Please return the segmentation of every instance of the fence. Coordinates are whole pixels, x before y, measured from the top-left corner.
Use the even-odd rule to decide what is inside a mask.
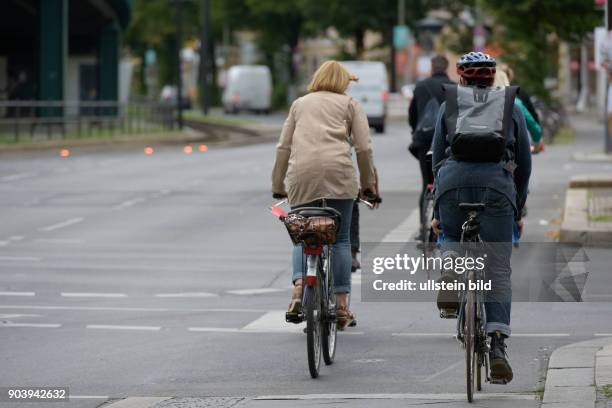
[[[164,104],[148,101],[133,101],[126,103],[99,101],[0,101],[0,142],[17,142],[28,139],[32,140],[59,139],[86,137],[110,137],[120,134],[143,133],[174,129],[177,123],[175,113],[176,107],[170,104]]]

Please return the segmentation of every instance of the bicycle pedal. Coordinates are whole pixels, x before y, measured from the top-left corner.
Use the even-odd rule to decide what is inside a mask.
[[[286,320],[287,323],[291,323],[298,324],[303,322],[304,318],[304,317],[303,313],[300,313],[296,314],[287,312],[285,316]]]
[[[456,310],[447,310],[444,309],[440,310],[440,318],[447,319],[456,319],[458,316]]]
[[[492,384],[501,385],[505,385],[509,382],[506,379],[498,378],[499,379],[491,378],[490,377],[489,382]]]
[[[354,320],[353,320],[349,323],[348,327],[355,327],[357,326],[357,322],[355,318]]]

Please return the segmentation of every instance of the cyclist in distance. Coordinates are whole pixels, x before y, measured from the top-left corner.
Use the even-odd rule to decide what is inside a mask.
[[[431,166],[426,159],[426,156],[431,147],[434,132],[435,122],[439,108],[444,100],[443,84],[454,84],[447,75],[447,71],[449,63],[447,58],[443,55],[436,55],[431,60],[431,69],[432,73],[431,77],[418,82],[414,90],[414,95],[409,106],[408,119],[409,124],[412,130],[412,141],[409,147],[409,151],[419,162],[422,179],[422,185],[421,194],[419,198],[419,208],[421,212],[421,220],[423,210],[422,205],[427,186],[433,182],[433,176]]]
[[[511,274],[510,259],[512,251],[513,225],[515,221],[521,225],[521,211],[525,203],[531,169],[530,141],[521,109],[514,103],[516,87],[492,87],[496,70],[496,61],[488,55],[480,52],[471,52],[462,56],[457,63],[457,72],[460,77],[460,86],[446,86],[446,101],[441,105],[437,120],[433,142],[433,167],[435,178],[435,207],[432,225],[437,232],[443,234],[445,242],[441,246],[445,256],[454,256],[447,248],[458,248],[452,244],[460,241],[462,228],[467,215],[458,208],[460,202],[485,203],[485,208],[480,215],[480,238],[486,243],[495,243],[493,254],[488,253],[485,269],[486,279],[492,281],[492,290],[486,294],[487,333],[491,338],[490,365],[491,377],[509,382],[514,377],[506,352],[506,339],[510,336],[511,286]],[[441,290],[438,294],[438,308],[457,311],[458,305],[457,292]],[[444,271],[440,281],[452,282],[458,278],[453,271]]]
[[[341,213],[341,223],[333,249],[332,264],[338,323],[341,328],[349,325],[355,316],[348,308],[348,295],[351,289],[351,248],[349,236],[353,203],[361,188],[362,196],[372,203],[379,203],[368,121],[365,113],[359,102],[345,94],[350,81],[357,81],[356,77],[352,75],[337,61],[327,61],[321,65],[315,73],[308,87],[309,94],[294,100],[284,124],[276,150],[276,158],[272,174],[272,190],[274,198],[287,197],[292,208],[303,206],[321,206],[321,200],[325,198],[327,206],[334,208]],[[293,278],[294,289],[288,313],[298,313],[301,307],[303,266],[301,246],[296,246],[293,251]],[[358,180],[351,156],[351,142],[355,150],[359,176]]]

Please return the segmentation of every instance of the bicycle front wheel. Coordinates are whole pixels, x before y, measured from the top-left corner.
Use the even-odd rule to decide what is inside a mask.
[[[465,312],[464,329],[466,368],[466,384],[467,398],[468,402],[472,402],[473,400],[475,376],[475,371],[478,361],[475,351],[475,305],[474,292],[470,291],[466,294]]]
[[[314,286],[306,286],[305,298],[306,296],[306,323],[307,345],[307,354],[309,370],[312,378],[318,378],[321,359],[321,311],[321,299],[320,282],[317,282]]]

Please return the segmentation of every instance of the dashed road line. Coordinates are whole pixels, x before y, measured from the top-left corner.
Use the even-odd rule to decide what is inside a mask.
[[[37,323],[18,323],[8,322],[4,323],[0,322],[0,328],[4,327],[5,328],[59,328],[63,325],[59,324]]]
[[[246,289],[230,290],[226,291],[226,293],[236,295],[252,295],[265,294],[279,292],[284,291],[284,289],[276,288],[256,288],[252,289]]]
[[[4,241],[0,241],[0,246],[6,246],[10,244],[10,241],[6,241],[2,240]]]
[[[241,332],[241,330],[237,328],[227,328],[207,327],[189,327],[187,330],[191,332],[210,332],[231,333],[237,333]]]
[[[26,178],[31,177],[37,175],[34,173],[28,172],[24,172],[22,173],[18,173],[4,176],[0,177],[0,181],[4,182],[17,181]]]
[[[155,294],[155,297],[164,298],[198,298],[217,297],[218,295],[214,293],[202,292],[193,292],[189,293],[167,293]]]
[[[25,297],[30,297],[35,296],[35,292],[14,291],[0,291],[0,296],[6,296]]]
[[[61,295],[63,297],[84,297],[107,298],[123,298],[127,297],[127,295],[123,293],[96,293],[76,292],[62,292]]]
[[[612,333],[594,333],[594,336],[597,337],[612,337]]]
[[[42,305],[4,305],[0,304],[0,309],[21,310],[61,310],[84,311],[102,311],[125,312],[152,312],[156,313],[163,312],[179,313],[183,312],[188,313],[257,313],[259,314],[268,312],[268,309],[246,308],[182,308],[128,307],[96,306],[76,306]]]
[[[26,262],[31,261],[36,262],[41,261],[41,257],[23,256],[0,256],[0,262],[3,261],[17,261],[15,262],[22,261]]]
[[[25,239],[25,236],[20,236],[17,235],[13,236],[9,236],[8,239],[10,241],[20,241]]]
[[[134,206],[135,205],[146,201],[146,197],[138,197],[133,199],[127,200],[116,205],[111,208],[114,210],[118,210]]]
[[[90,325],[86,325],[87,330],[88,329],[114,330],[130,330],[151,331],[157,331],[161,330],[161,326],[144,326],[122,325],[108,325],[92,324]]]
[[[39,231],[46,232],[50,232],[59,229],[67,227],[81,222],[85,219],[81,217],[76,217],[54,224],[45,227],[39,228]]]

